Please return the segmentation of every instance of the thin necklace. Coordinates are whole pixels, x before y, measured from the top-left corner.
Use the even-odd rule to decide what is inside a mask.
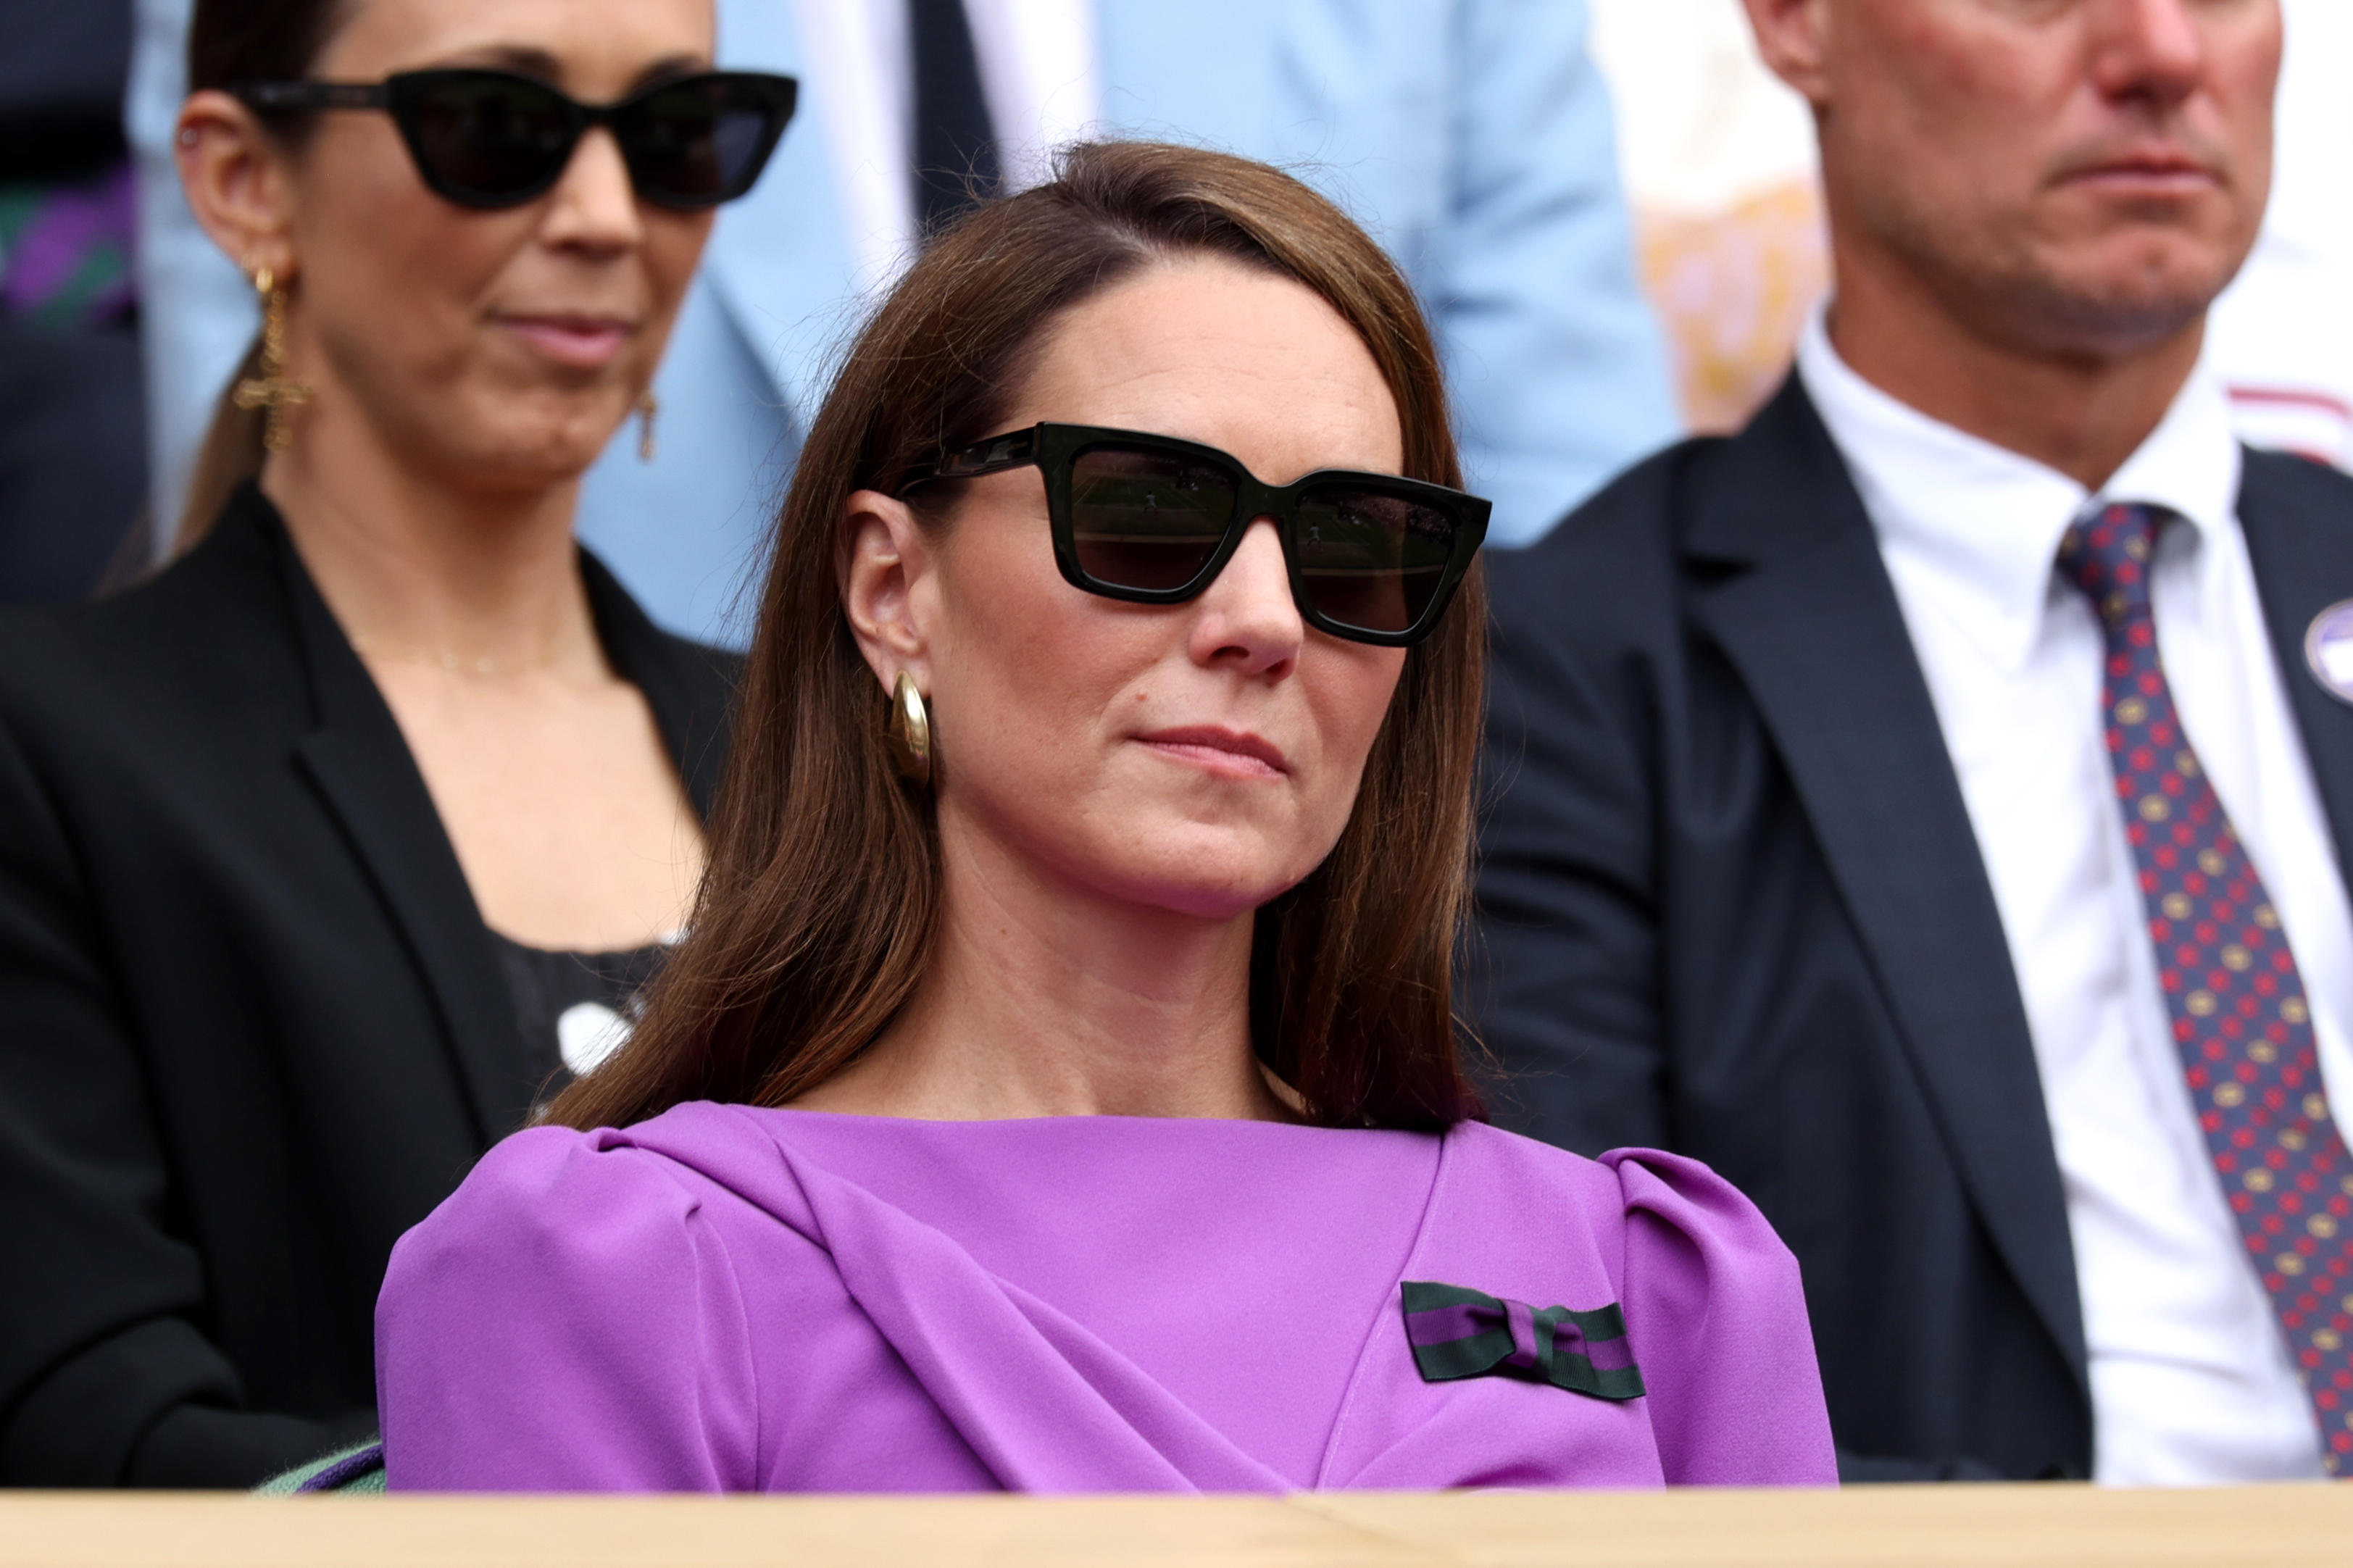
[[[422,665],[452,672],[487,677],[536,672],[552,668],[561,655],[554,650],[529,662],[501,661],[486,656],[467,658],[451,650],[436,651],[419,645],[386,647],[353,637],[348,639],[353,651],[364,658],[375,658]]]

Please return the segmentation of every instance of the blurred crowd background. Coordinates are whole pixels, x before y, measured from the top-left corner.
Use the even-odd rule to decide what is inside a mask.
[[[72,601],[135,574],[146,563],[153,540],[144,525],[146,444],[135,268],[135,193],[122,123],[132,33],[132,0],[9,0],[6,47],[0,47],[0,600]]]
[[[135,124],[134,69],[167,69],[177,40],[167,29],[140,52],[134,0],[7,0],[9,47],[0,51],[0,602],[76,600],[134,579],[165,552],[196,430],[185,410],[208,410],[217,387],[168,392],[155,383],[205,356],[166,346],[177,323],[142,313],[140,201],[125,115]],[[1591,0],[1590,51],[1609,86],[1645,300],[1665,338],[1682,422],[1701,433],[1736,429],[1786,374],[1801,322],[1830,284],[1810,121],[1799,99],[1761,67],[1736,0]],[[2340,86],[2353,55],[2353,8],[2337,0],[2285,0],[2289,43],[2278,101],[2278,171],[2264,234],[2251,262],[2212,314],[2212,349],[2247,440],[2353,467],[2353,317],[2337,307],[2353,266],[2353,177],[2337,151],[2353,142],[2353,99]],[[670,619],[710,632],[733,584],[706,584]],[[182,7],[146,6],[149,32]],[[241,350],[249,322],[222,340]]]

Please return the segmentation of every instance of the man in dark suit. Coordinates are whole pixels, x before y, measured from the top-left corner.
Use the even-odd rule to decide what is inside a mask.
[[[1744,433],[1661,453],[1493,574],[1496,646],[1475,1013],[1507,1076],[1502,1114],[1575,1149],[1655,1143],[1704,1158],[1757,1199],[1802,1261],[1835,1429],[1852,1478],[2087,1476],[2122,1481],[2242,1480],[2353,1471],[2353,1167],[2330,1104],[2353,1103],[2353,931],[2343,872],[2353,826],[2353,480],[2299,459],[2242,450],[2201,352],[2204,312],[2250,248],[2266,195],[2281,23],[2271,0],[1746,0],[1764,56],[1815,108],[1838,284],[1786,387]]]

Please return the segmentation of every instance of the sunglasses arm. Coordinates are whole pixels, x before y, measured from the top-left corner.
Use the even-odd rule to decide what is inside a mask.
[[[946,454],[931,466],[910,478],[895,493],[901,497],[919,486],[938,479],[955,479],[977,478],[1037,462],[1041,452],[1043,426],[1001,435]]]
[[[390,104],[385,84],[313,81],[240,82],[229,86],[230,94],[254,110],[384,110]]]

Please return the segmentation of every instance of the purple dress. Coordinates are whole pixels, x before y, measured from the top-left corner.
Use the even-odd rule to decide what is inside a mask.
[[[691,1103],[625,1131],[529,1130],[504,1142],[394,1252],[377,1312],[379,1398],[391,1489],[785,1491],[1285,1491],[1302,1489],[1834,1483],[1831,1436],[1795,1260],[1745,1197],[1693,1161],[1641,1151],[1590,1161],[1472,1122],[1440,1136],[1219,1121],[1075,1118],[991,1122],[919,1121]]]

